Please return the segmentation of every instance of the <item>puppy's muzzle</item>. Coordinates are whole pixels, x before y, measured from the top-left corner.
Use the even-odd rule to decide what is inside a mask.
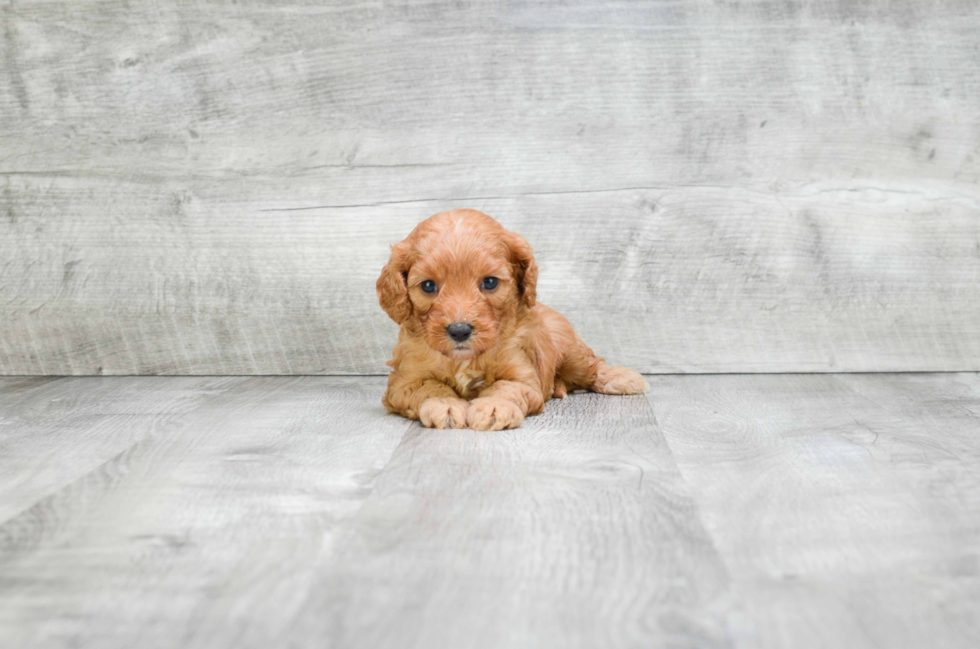
[[[465,323],[453,323],[447,326],[447,335],[459,344],[469,339],[472,333],[473,329],[472,325]]]

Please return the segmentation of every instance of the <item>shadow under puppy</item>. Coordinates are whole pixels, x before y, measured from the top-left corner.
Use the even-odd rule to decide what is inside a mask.
[[[382,402],[388,410],[419,421],[426,427],[495,430],[519,427],[526,416],[540,413],[549,398],[563,398],[568,391],[580,388],[604,394],[641,394],[649,388],[643,377],[631,369],[609,365],[582,341],[564,316],[537,302],[535,293],[538,270],[530,245],[520,236],[507,230],[489,216],[475,210],[459,209],[434,215],[419,224],[406,239],[392,246],[392,255],[376,283],[380,305],[401,328],[393,354],[387,390]]]

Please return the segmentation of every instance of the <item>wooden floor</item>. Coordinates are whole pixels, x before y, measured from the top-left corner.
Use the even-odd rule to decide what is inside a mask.
[[[980,646],[980,375],[971,374],[651,376],[649,397],[571,396],[512,432],[430,431],[382,411],[382,377],[11,378],[0,380],[0,643],[5,649],[57,647],[356,647],[973,647]]]

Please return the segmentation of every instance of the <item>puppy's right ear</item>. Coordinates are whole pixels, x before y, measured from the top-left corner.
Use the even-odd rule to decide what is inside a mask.
[[[516,233],[510,232],[506,236],[507,245],[510,249],[515,266],[519,292],[523,301],[527,307],[533,307],[536,302],[536,286],[538,274],[538,268],[531,247],[526,240]]]
[[[412,313],[412,306],[409,299],[407,285],[408,257],[409,245],[404,241],[391,247],[391,256],[389,262],[382,270],[381,274],[376,283],[376,288],[380,304],[392,320],[399,324],[405,322]]]

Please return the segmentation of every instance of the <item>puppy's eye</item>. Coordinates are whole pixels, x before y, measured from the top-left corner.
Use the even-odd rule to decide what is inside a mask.
[[[494,277],[487,277],[482,280],[482,288],[486,290],[494,290],[498,285],[498,278]]]
[[[435,282],[431,280],[427,280],[422,282],[420,286],[423,292],[429,293],[433,293],[437,290],[437,286]]]

